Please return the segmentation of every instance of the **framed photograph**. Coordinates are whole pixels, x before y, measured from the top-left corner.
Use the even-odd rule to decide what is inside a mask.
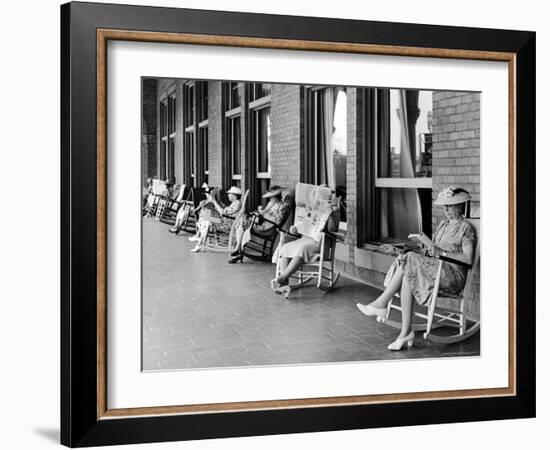
[[[535,131],[535,32],[70,2],[61,7],[62,218],[61,379],[61,442],[72,447],[533,417],[535,413]]]

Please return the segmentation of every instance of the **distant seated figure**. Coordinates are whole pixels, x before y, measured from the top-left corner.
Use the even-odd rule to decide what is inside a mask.
[[[166,179],[164,189],[162,190],[160,195],[164,197],[171,198],[173,194],[174,184],[174,182],[170,179]]]
[[[241,208],[241,202],[242,190],[234,185],[227,193],[230,204],[229,206],[224,206],[219,199],[218,192],[213,191],[207,195],[207,198],[201,208],[205,208],[212,205],[216,211],[220,214],[222,222],[214,224],[207,218],[201,217],[197,223],[197,232],[195,236],[188,238],[192,241],[196,241],[196,246],[190,252],[201,252],[205,251],[205,244],[209,229],[213,227],[221,231],[229,231],[232,225],[232,221],[237,215]]]
[[[147,207],[149,203],[149,199],[151,195],[152,197],[153,191],[153,179],[151,178],[147,178],[146,184],[147,185],[143,187],[142,192],[142,206],[143,214],[147,214]]]
[[[187,203],[183,203],[179,209],[177,213],[174,226],[167,231],[177,234],[181,231],[181,229],[186,222],[189,214],[194,214],[202,208],[206,204],[206,200],[202,200],[195,209],[192,204]],[[204,182],[201,187],[202,191],[206,194],[210,193],[214,189]]]
[[[287,294],[290,290],[289,281],[291,276],[305,263],[311,260],[314,256],[320,252],[320,247],[321,243],[308,236],[300,236],[300,238],[284,243],[276,256],[280,261],[281,272],[276,279],[271,280],[271,286],[276,294]],[[333,232],[337,232],[339,227],[340,217],[340,212],[339,201],[333,191],[331,201],[331,207],[332,211],[325,225],[324,231]],[[289,231],[291,235],[299,235],[294,224]]]
[[[243,259],[242,249],[251,238],[251,227],[256,234],[268,236],[270,235],[274,227],[280,225],[287,212],[289,205],[282,200],[282,194],[285,188],[280,186],[273,185],[262,197],[270,200],[264,209],[261,205],[248,217],[243,217],[236,225],[236,234],[235,238],[236,242],[229,263],[233,264]]]

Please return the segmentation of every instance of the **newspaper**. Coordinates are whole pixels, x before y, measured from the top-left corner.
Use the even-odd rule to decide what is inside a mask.
[[[330,188],[302,183],[298,183],[295,190],[296,196],[296,203],[294,224],[301,235],[310,237],[316,241],[319,241],[327,221],[332,212],[332,192]]]
[[[163,194],[166,190],[166,185],[164,180],[157,179],[153,179],[152,190],[153,194],[158,195],[159,195]]]

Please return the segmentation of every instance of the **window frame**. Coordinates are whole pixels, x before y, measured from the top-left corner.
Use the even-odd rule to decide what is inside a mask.
[[[235,185],[241,185],[243,177],[243,162],[242,164],[243,148],[242,130],[243,124],[243,114],[244,108],[241,104],[239,89],[244,85],[240,82],[222,82],[222,93],[224,129],[223,143],[224,147],[224,157],[223,161],[224,165],[224,184],[226,188]],[[239,141],[238,158],[236,154],[235,135],[235,125],[238,120],[239,124],[238,131],[239,136],[238,143]],[[235,169],[235,161],[238,160],[238,173]]]
[[[364,88],[356,90],[361,100],[362,116],[362,130],[363,136],[361,148],[357,150],[363,154],[361,164],[363,177],[361,181],[362,187],[357,190],[362,199],[360,211],[358,211],[358,239],[357,243],[359,247],[370,248],[387,239],[397,242],[404,240],[390,237],[384,238],[380,237],[380,214],[379,193],[380,189],[390,189],[401,188],[418,190],[423,189],[433,191],[433,173],[428,177],[418,177],[412,178],[380,177],[378,161],[383,146],[387,144],[388,148],[390,144],[390,88]]]
[[[252,193],[253,204],[261,204],[263,200],[261,196],[261,186],[267,184],[264,189],[269,188],[271,180],[271,153],[269,150],[271,146],[271,142],[269,132],[267,135],[267,171],[260,171],[260,119],[261,111],[268,109],[269,119],[269,128],[271,128],[271,84],[259,83],[250,83],[248,86],[248,92],[249,100],[247,104],[249,116],[249,132],[248,141],[250,145],[249,161],[253,163],[249,166],[253,168],[250,172],[252,179],[250,184]],[[258,93],[268,85],[268,90],[269,94],[261,97],[257,97]]]

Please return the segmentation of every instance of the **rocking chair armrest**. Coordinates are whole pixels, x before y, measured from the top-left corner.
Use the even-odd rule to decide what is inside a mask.
[[[439,259],[446,262],[454,264],[460,265],[469,269],[473,266],[472,265],[459,260],[455,259],[445,256],[440,255],[433,258],[438,259]]]
[[[261,220],[267,222],[271,224],[278,229],[280,229],[282,225],[279,223],[277,223],[267,218],[263,217],[262,216]]]
[[[324,231],[325,236],[332,240],[337,241],[342,241],[341,237],[337,234],[333,232],[328,231]]]
[[[284,235],[296,238],[297,239],[301,238],[302,236],[298,234],[291,233],[289,230],[285,230],[281,228],[280,230],[279,228],[279,232]]]

